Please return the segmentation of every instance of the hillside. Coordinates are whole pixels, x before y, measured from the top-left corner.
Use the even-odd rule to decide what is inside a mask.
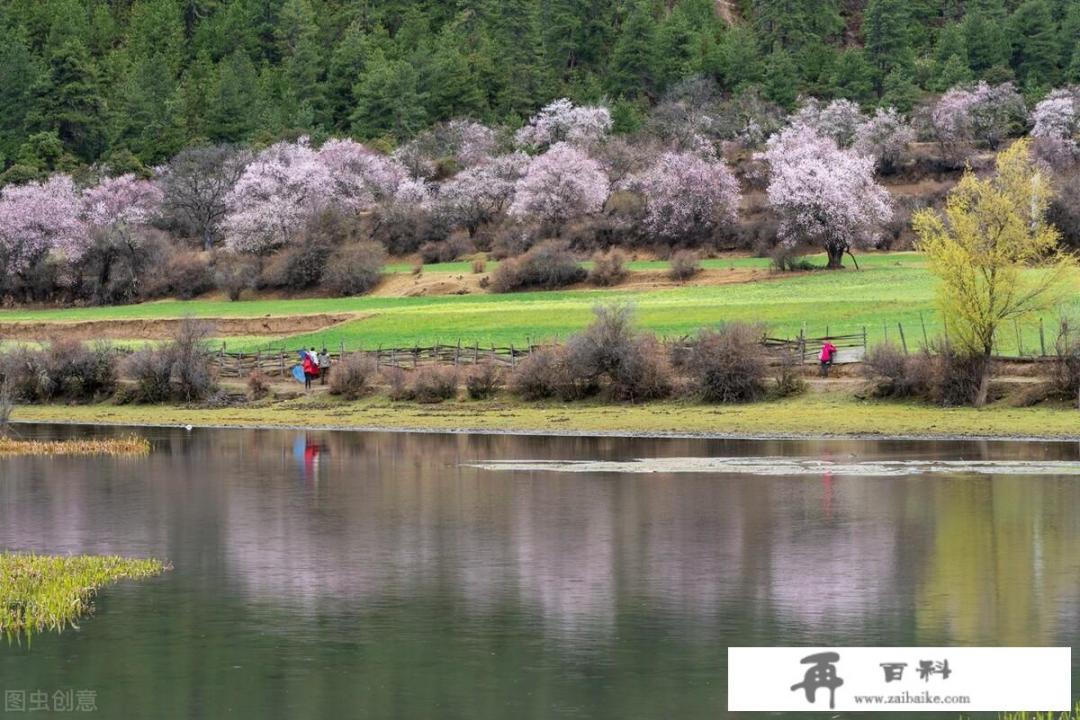
[[[758,88],[768,99],[790,110],[799,94],[850,98],[865,106],[889,104],[906,111],[923,96],[968,80],[1014,81],[1029,97],[1080,76],[1080,5],[1062,0],[986,0],[960,8],[947,0],[738,0],[462,0],[456,4],[432,0],[87,0],[7,0],[0,5],[0,155],[10,181],[106,159],[117,170],[156,165],[190,144],[205,142],[268,142],[281,137],[347,135],[392,147],[433,123],[464,116],[490,123],[520,123],[553,98],[568,97],[580,104],[606,101],[613,109],[616,133],[634,129],[669,90],[688,77],[707,77],[724,94]]]

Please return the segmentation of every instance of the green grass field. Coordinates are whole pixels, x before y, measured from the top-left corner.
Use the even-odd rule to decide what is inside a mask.
[[[676,337],[727,321],[763,322],[773,336],[794,337],[804,328],[809,337],[867,332],[870,343],[899,340],[898,323],[903,325],[908,345],[915,348],[923,342],[923,323],[930,338],[943,329],[933,305],[935,282],[916,253],[881,254],[860,256],[861,270],[825,271],[771,278],[758,282],[711,286],[697,285],[649,291],[590,290],[402,298],[368,297],[279,300],[158,302],[126,306],[47,310],[10,310],[0,312],[0,321],[62,321],[196,317],[241,317],[338,312],[366,313],[368,317],[318,333],[275,338],[229,338],[228,349],[244,351],[305,346],[360,348],[443,344],[521,345],[567,335],[587,325],[594,305],[619,301],[635,304],[639,325],[665,336]],[[1080,316],[1080,293],[1068,305],[1045,317],[1049,351],[1059,314]],[[1039,323],[1031,321],[1020,329],[1024,350],[1029,354],[1039,349]],[[1004,353],[1017,352],[1016,328],[1008,327],[1002,333],[999,350]],[[707,261],[722,267],[737,263],[768,264],[758,258],[732,258]],[[640,263],[645,267],[664,267],[664,263]]]

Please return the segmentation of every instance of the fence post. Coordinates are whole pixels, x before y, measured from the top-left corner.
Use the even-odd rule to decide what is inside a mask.
[[[864,358],[868,351],[867,329],[865,325],[862,328],[862,337],[864,353]]]
[[[516,355],[513,343],[510,344],[510,349],[511,367],[514,368],[516,367]]]
[[[478,340],[474,340],[474,344],[473,363],[474,365],[478,364],[479,360]]]
[[[805,331],[805,327],[800,329],[798,345],[800,354],[800,364],[805,364],[806,360],[806,352]]]
[[[1039,333],[1040,339],[1040,348],[1041,356],[1045,357],[1046,355],[1045,341],[1044,328],[1044,322],[1042,317],[1040,317]]]
[[[924,349],[929,348],[928,336],[925,322],[922,311],[919,312],[920,323],[922,328],[922,332],[924,340]]]
[[[1019,357],[1023,357],[1023,353],[1022,338],[1020,329],[1018,319],[1014,317],[1014,331],[1016,335],[1017,341],[1017,349]]]
[[[286,377],[286,371],[284,350],[281,351],[279,351],[279,359],[280,373],[282,377]]]
[[[908,349],[906,343],[906,338],[902,327],[902,323],[898,321],[898,327],[902,345],[903,352],[908,355]]]

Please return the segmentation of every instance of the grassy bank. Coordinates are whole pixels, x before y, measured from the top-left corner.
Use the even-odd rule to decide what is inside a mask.
[[[525,403],[506,398],[489,401],[453,401],[433,406],[391,401],[379,395],[351,403],[322,395],[225,408],[126,405],[42,406],[19,407],[17,416],[20,421],[74,422],[128,425],[329,427],[333,428],[506,431],[546,433],[689,434],[716,435],[824,435],[1044,437],[1080,437],[1080,412],[1063,406],[962,408],[945,409],[925,404],[859,400],[844,390],[747,405],[718,406],[672,401],[633,405],[617,405],[594,403]]]
[[[33,634],[44,631],[60,631],[69,626],[77,627],[78,619],[92,611],[92,600],[100,588],[120,580],[145,578],[160,574],[168,567],[157,560],[128,559],[111,556],[45,556],[17,553],[0,553],[0,631],[10,641],[31,638]]]
[[[0,457],[21,456],[85,456],[106,455],[123,457],[142,456],[149,454],[151,448],[149,442],[144,438],[131,437],[118,439],[98,440],[31,441],[0,436]]]
[[[910,345],[922,343],[924,322],[929,337],[942,330],[933,306],[935,281],[926,270],[920,257],[909,253],[869,255],[862,259],[863,269],[786,275],[754,282],[639,290],[581,290],[521,293],[505,295],[480,294],[425,297],[382,297],[259,299],[236,302],[207,300],[154,302],[128,306],[38,310],[0,310],[0,322],[72,322],[115,319],[146,320],[191,316],[207,318],[254,317],[326,313],[363,313],[365,317],[312,333],[273,337],[228,339],[228,349],[250,351],[268,347],[337,346],[342,342],[350,349],[447,343],[519,345],[567,335],[584,327],[591,319],[593,306],[599,303],[634,302],[640,327],[672,338],[697,332],[699,328],[727,321],[763,322],[774,335],[793,337],[804,327],[810,336],[867,331],[870,343],[898,338],[897,323],[903,323]],[[1040,347],[1038,322],[1030,322],[1020,329],[1027,351]],[[1014,352],[1017,345],[1015,328],[1009,328],[1001,337],[1001,352]],[[1061,313],[1080,312],[1080,296]],[[1048,329],[1057,327],[1057,314],[1047,318]],[[754,261],[758,258],[713,261],[717,262]]]

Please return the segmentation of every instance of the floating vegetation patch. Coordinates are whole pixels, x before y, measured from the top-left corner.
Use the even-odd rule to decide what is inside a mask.
[[[124,438],[99,440],[70,440],[48,441],[24,440],[7,437],[0,437],[0,457],[11,456],[95,456],[108,455],[121,457],[144,456],[150,454],[151,446],[147,439],[132,436]]]
[[[137,579],[155,576],[172,567],[153,559],[127,559],[115,556],[47,556],[19,553],[0,553],[0,630],[10,642],[25,637],[29,641],[34,633],[52,630],[59,632],[69,626],[77,628],[77,619],[93,612],[93,599],[101,587],[123,579]]]
[[[778,457],[699,457],[695,458],[660,458],[611,461],[511,460],[466,464],[465,466],[494,471],[541,471],[579,473],[706,473],[783,476],[820,475],[885,477],[936,474],[1022,475],[1080,475],[1080,461],[1009,461],[975,460],[932,461],[916,460],[857,460],[835,461],[804,458]]]

